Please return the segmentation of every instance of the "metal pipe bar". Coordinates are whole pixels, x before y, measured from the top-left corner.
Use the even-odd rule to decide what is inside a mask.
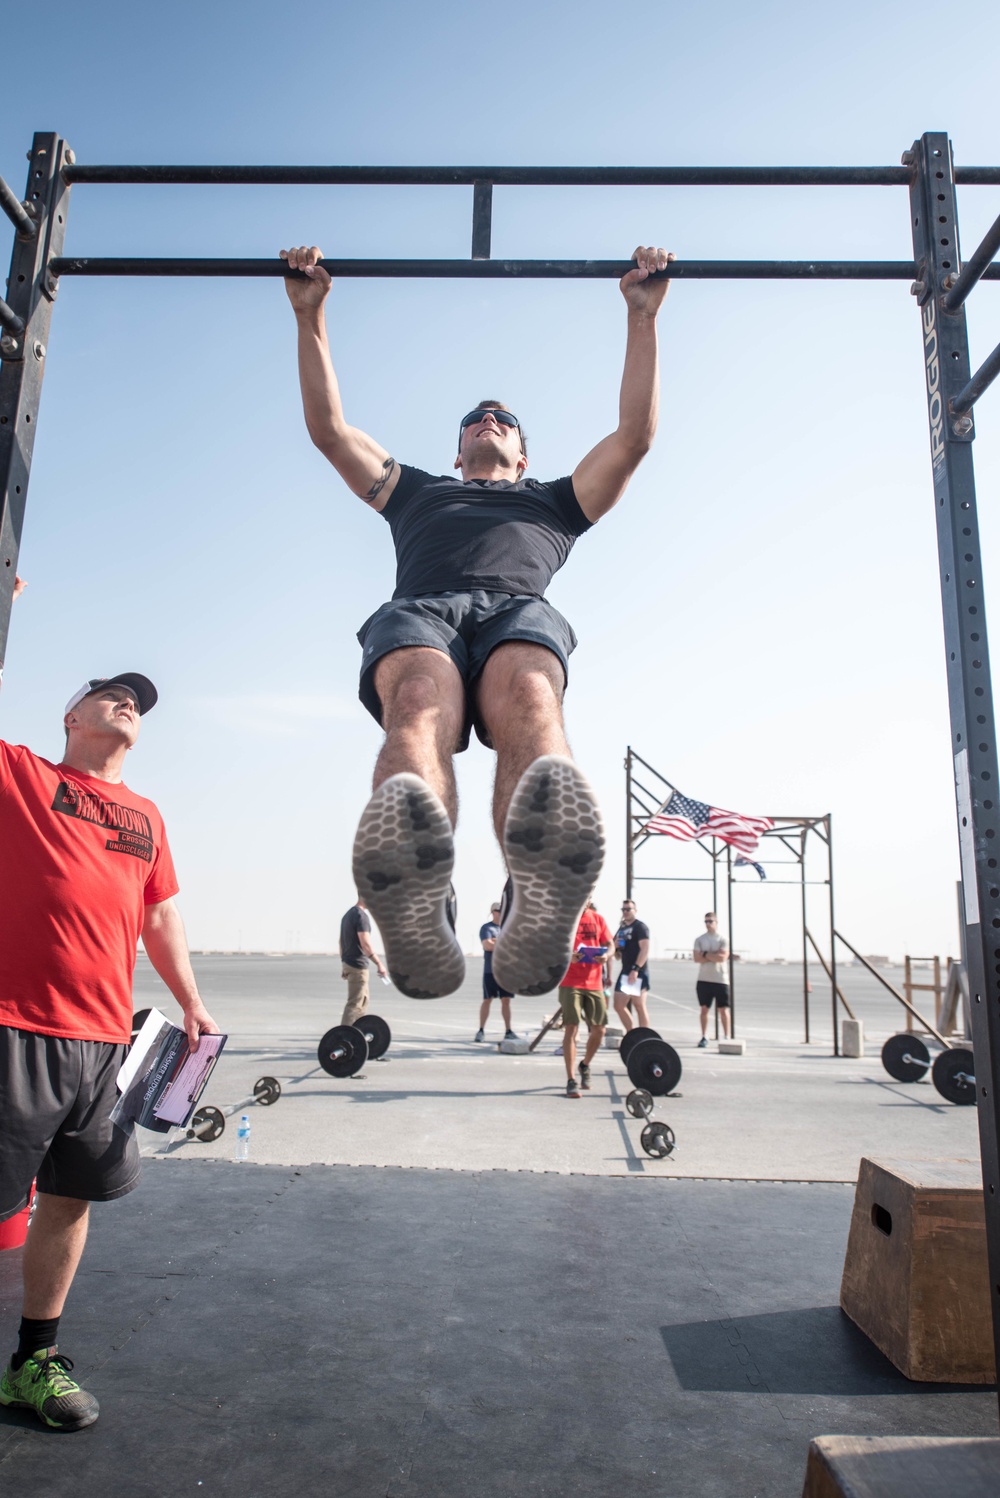
[[[491,181],[477,181],[474,185],[473,218],[471,255],[473,259],[489,259],[491,254],[492,203],[493,185]]]
[[[836,995],[846,1010],[849,1017],[854,1021],[856,1017],[841,990],[832,977],[831,970],[810,931],[804,926],[804,933],[813,948],[820,963],[827,977],[833,985]]]
[[[955,416],[960,416],[970,411],[975,402],[982,396],[1000,373],[1000,345],[998,345],[987,358],[965,387],[949,403],[949,409]]]
[[[579,167],[264,165],[74,165],[65,169],[65,181],[74,184],[287,185],[474,185],[478,180],[506,186],[757,186],[796,185],[909,186],[912,172],[904,167],[777,167],[755,166],[721,167]],[[966,168],[979,174],[992,172],[992,168]]]
[[[7,302],[0,298],[0,326],[13,335],[20,335],[25,329],[26,325],[24,320],[9,306]]]
[[[619,279],[630,267],[630,262],[602,260],[327,259],[319,262],[334,278],[503,279]],[[912,281],[917,274],[914,261],[864,261],[692,260],[672,262],[669,269],[655,274],[671,279],[735,280],[839,280]],[[51,274],[102,277],[292,277],[302,275],[280,259],[83,257],[57,257],[50,264]],[[988,267],[982,279],[1000,280],[1000,265]]]
[[[22,203],[4,179],[0,176],[0,207],[15,226],[19,238],[27,240],[34,239],[37,235],[37,223],[26,211]]]
[[[1000,216],[998,216],[980,244],[966,262],[954,284],[946,293],[943,299],[943,306],[946,311],[953,311],[962,306],[974,287],[982,276],[986,268],[994,259],[1000,246]]]
[[[951,1048],[949,1043],[906,999],[894,986],[887,981],[869,961],[865,958],[844,938],[840,932],[835,930],[832,934],[845,945],[854,956],[900,1003],[945,1049]]]

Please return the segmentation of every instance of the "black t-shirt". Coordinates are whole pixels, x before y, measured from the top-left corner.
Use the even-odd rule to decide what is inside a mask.
[[[644,940],[648,941],[650,935],[648,926],[640,920],[634,920],[631,924],[620,926],[615,938],[615,946],[622,955],[622,971],[628,973],[636,963],[638,957],[640,941]]]
[[[390,525],[397,555],[396,598],[480,589],[511,594],[542,597],[554,573],[564,564],[576,539],[592,526],[578,504],[570,477],[544,483],[525,478],[516,482],[473,480],[434,475],[402,464],[399,479],[382,513]]]
[[[355,905],[343,917],[340,929],[340,938],[342,962],[346,965],[358,968],[367,968],[369,964],[358,939],[358,932],[371,932],[371,925],[367,912]]]

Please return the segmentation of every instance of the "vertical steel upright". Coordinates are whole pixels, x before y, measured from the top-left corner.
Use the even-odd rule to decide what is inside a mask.
[[[0,680],[6,652],[10,616],[52,309],[58,286],[47,270],[50,257],[62,255],[69,191],[61,172],[73,158],[64,141],[53,133],[37,133],[32,141],[24,206],[32,226],[23,225],[15,238],[6,297],[10,310],[24,326],[22,330],[7,329],[0,340]]]
[[[917,278],[913,287],[921,318],[946,655],[971,1014],[995,1347],[1000,1366],[1000,1159],[998,1155],[1000,1079],[1000,769],[996,745],[972,450],[974,427],[971,415],[955,415],[951,403],[971,378],[965,309],[948,310],[943,300],[960,270],[957,206],[951,145],[945,133],[926,133],[902,159],[912,170],[910,205]]]
[[[627,748],[625,763],[626,777],[626,884],[626,899],[632,900],[633,882],[633,848],[632,825],[632,752],[630,744]]]

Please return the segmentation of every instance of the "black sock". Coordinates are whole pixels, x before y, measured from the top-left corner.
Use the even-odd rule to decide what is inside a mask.
[[[27,1357],[42,1349],[54,1346],[57,1341],[59,1317],[43,1320],[38,1320],[22,1317],[19,1330],[19,1346],[11,1361],[14,1371],[20,1369]]]

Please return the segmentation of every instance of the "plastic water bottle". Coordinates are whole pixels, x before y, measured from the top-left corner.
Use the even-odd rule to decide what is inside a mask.
[[[234,1156],[234,1162],[243,1162],[249,1158],[249,1152],[251,1128],[248,1114],[242,1114],[237,1132]]]

